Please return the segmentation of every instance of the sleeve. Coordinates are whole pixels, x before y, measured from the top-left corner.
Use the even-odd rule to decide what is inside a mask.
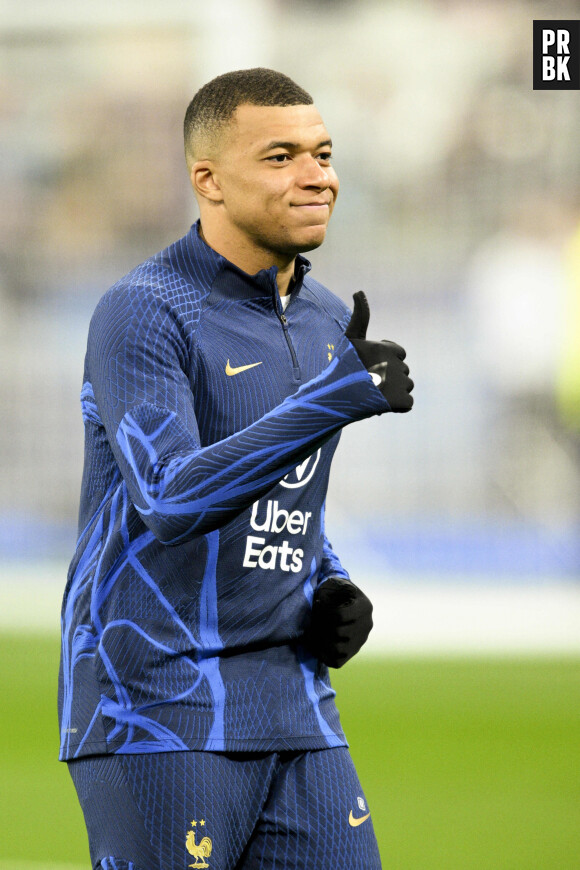
[[[318,581],[318,586],[332,576],[345,577],[343,578],[350,579],[348,572],[346,571],[325,534],[323,535],[323,550]]]
[[[173,308],[164,298],[142,288],[141,295],[111,294],[97,309],[91,323],[87,360],[96,406],[131,499],[144,522],[163,544],[177,544],[220,527],[253,503],[336,432],[351,422],[388,411],[388,406],[345,337],[326,370],[251,425],[217,443],[202,447],[194,408],[192,391],[187,375],[190,353]]]

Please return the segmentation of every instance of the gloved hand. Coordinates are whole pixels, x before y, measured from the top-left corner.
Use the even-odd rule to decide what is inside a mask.
[[[388,403],[391,411],[401,413],[409,411],[413,405],[413,398],[410,394],[415,384],[409,377],[409,368],[404,362],[406,351],[396,343],[388,341],[374,341],[366,340],[366,333],[370,317],[370,309],[364,291],[358,291],[353,296],[354,305],[352,316],[345,332],[346,337],[351,341],[361,361],[372,377],[374,382]]]
[[[311,620],[303,638],[303,642],[307,649],[328,667],[339,668],[357,653],[366,641],[373,625],[372,618],[372,604],[366,595],[351,581],[345,578],[334,576],[327,579],[315,589],[313,598]]]

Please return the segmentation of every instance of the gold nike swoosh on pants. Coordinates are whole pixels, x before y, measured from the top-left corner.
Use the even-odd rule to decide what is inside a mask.
[[[226,375],[231,376],[235,375],[252,368],[261,365],[262,363],[261,361],[256,363],[235,367],[231,366],[228,358],[226,365],[225,370]]]
[[[371,814],[369,813],[361,817],[357,818],[353,817],[352,809],[349,814],[349,819],[348,819],[350,826],[355,827],[359,826],[369,818]]]

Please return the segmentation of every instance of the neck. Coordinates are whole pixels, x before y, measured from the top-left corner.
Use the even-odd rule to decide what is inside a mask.
[[[293,258],[289,265],[284,270],[278,267],[277,280],[278,289],[280,296],[286,296],[290,291],[290,285],[294,276],[295,266],[295,258]]]
[[[219,231],[213,227],[211,222],[204,220],[200,227],[200,236],[211,248],[248,274],[255,274],[259,271],[277,266],[277,285],[280,296],[288,295],[290,283],[294,274],[295,256],[280,254],[254,246],[243,236],[234,237],[235,234]]]

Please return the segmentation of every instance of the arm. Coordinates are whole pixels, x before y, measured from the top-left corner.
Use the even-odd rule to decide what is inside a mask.
[[[356,654],[366,641],[372,628],[372,604],[366,595],[350,579],[342,567],[328,540],[324,534],[323,554],[318,584],[313,593],[311,619],[303,637],[303,642],[310,652],[326,665],[335,668],[340,667]],[[345,333],[382,394],[388,402],[389,409],[398,412],[406,412],[412,408],[413,400],[410,394],[413,388],[408,367],[404,364],[405,350],[392,342],[375,342],[365,340],[370,316],[370,310],[364,292],[354,293],[354,310]]]
[[[319,447],[326,439],[347,424],[389,410],[388,404],[376,388],[350,343],[344,338],[328,368],[251,425],[213,445],[201,446],[190,385],[186,375],[188,350],[173,310],[164,299],[142,291],[144,296],[120,303],[114,294],[99,306],[93,319],[89,341],[88,360],[96,405],[116,460],[127,485],[130,498],[151,531],[165,544],[176,544],[222,526],[258,499],[303,459]]]
[[[311,619],[303,637],[302,642],[313,655],[329,667],[340,668],[359,651],[366,641],[372,628],[372,603],[364,593],[350,579],[324,533],[323,544],[323,552],[318,582],[313,594]]]
[[[339,558],[334,551],[330,542],[323,532],[323,550],[318,582],[318,586],[330,577],[340,577],[349,579],[349,575],[342,565]]]

